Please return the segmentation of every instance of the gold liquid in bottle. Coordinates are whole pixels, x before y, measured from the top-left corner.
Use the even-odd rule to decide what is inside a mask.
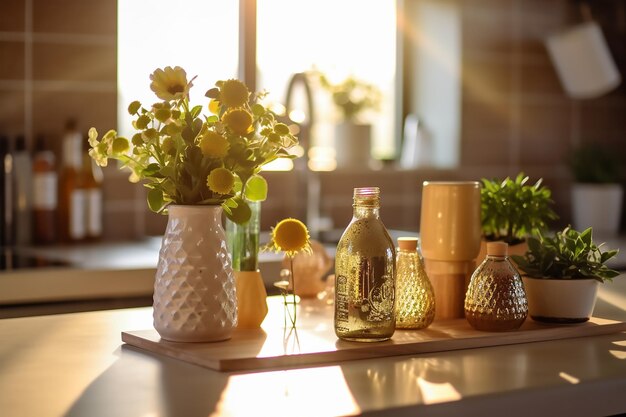
[[[435,300],[433,288],[425,271],[423,263],[417,250],[418,238],[400,237],[398,241],[396,280],[396,329],[422,329],[427,327],[433,322],[435,315]]]
[[[340,339],[366,342],[388,340],[395,332],[395,246],[380,218],[379,211],[380,204],[378,187],[354,188],[354,205],[353,218],[341,238],[337,247],[335,269],[336,278],[335,287],[335,333]]]
[[[522,325],[528,313],[528,304],[523,284],[520,275],[510,262],[507,255],[508,245],[503,242],[488,242],[487,247],[487,257],[476,270],[473,274],[466,294],[464,308],[466,318],[472,327],[478,330],[487,331],[508,331],[517,329]]]

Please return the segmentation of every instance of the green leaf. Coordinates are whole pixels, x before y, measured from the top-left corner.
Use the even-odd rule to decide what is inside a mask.
[[[159,164],[155,163],[151,163],[143,170],[142,174],[147,177],[153,177],[158,174],[160,174],[161,168]]]
[[[268,185],[266,180],[262,176],[258,175],[253,175],[255,176],[250,177],[246,184],[245,193],[244,193],[247,200],[252,201],[262,201],[266,200],[268,191]]]
[[[147,196],[148,205],[151,211],[158,213],[164,208],[164,203],[163,192],[158,189],[152,189],[148,191]]]
[[[190,112],[192,117],[193,118],[195,119],[199,115],[202,110],[203,105],[197,105],[192,108]]]
[[[219,97],[219,89],[217,88],[210,88],[205,94],[206,97],[213,99],[218,99]]]
[[[137,114],[138,111],[141,106],[141,103],[138,101],[132,101],[128,107],[128,112],[130,115],[134,115]]]
[[[246,223],[250,219],[251,215],[251,210],[247,203],[242,199],[238,197],[231,198],[232,202],[236,202],[237,206],[233,207],[224,203],[222,206],[227,217],[229,219],[235,223],[240,224]]]

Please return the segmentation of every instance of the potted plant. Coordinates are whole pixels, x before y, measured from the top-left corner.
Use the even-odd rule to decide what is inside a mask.
[[[606,262],[617,254],[618,250],[602,251],[601,246],[594,244],[592,236],[592,228],[588,228],[581,233],[568,226],[563,230],[556,233],[554,237],[547,237],[538,232],[538,237],[531,237],[527,239],[529,249],[524,256],[511,256],[523,273],[523,280],[528,299],[529,315],[536,321],[555,323],[578,323],[587,321],[591,316],[595,303],[599,283],[610,281],[620,273],[607,267]]]
[[[483,240],[477,261],[482,262],[486,255],[486,241],[505,241],[509,246],[509,254],[524,254],[527,248],[526,238],[534,232],[546,229],[548,222],[558,218],[552,207],[551,190],[542,184],[542,178],[532,185],[527,184],[530,178],[522,172],[514,180],[509,177],[503,180],[483,178],[481,192],[481,223]]]
[[[193,80],[188,80],[186,72],[180,67],[166,67],[152,72],[150,88],[161,101],[145,106],[136,100],[128,106],[136,132],[130,141],[111,130],[99,138],[95,128],[89,130],[90,155],[100,166],[106,166],[108,159],[120,160],[123,167],[132,170],[131,181],[143,181],[148,190],[148,206],[154,211],[168,214],[168,222],[158,259],[154,295],[154,326],[163,339],[180,342],[206,342],[229,339],[237,322],[237,304],[234,274],[222,224],[222,211],[235,223],[245,223],[252,217],[249,202],[263,200],[267,192],[267,183],[259,174],[263,165],[278,158],[291,157],[287,150],[298,142],[285,124],[279,123],[274,113],[261,104],[264,94],[250,92],[243,82],[233,79],[216,82],[216,86],[205,93],[209,105],[191,105],[190,94]]]
[[[575,181],[572,187],[572,200],[573,222],[576,228],[581,229],[592,226],[597,234],[613,236],[618,233],[620,224],[623,200],[623,186],[618,182],[620,172],[619,167],[614,157],[604,149],[596,145],[586,145],[576,150],[571,157],[570,164]]]
[[[370,159],[372,125],[364,121],[364,116],[366,112],[379,109],[381,98],[381,91],[375,86],[351,76],[336,84],[331,83],[324,74],[320,74],[320,83],[331,95],[333,102],[341,114],[341,122],[336,126],[335,137],[335,146],[337,163],[338,167],[366,167]]]

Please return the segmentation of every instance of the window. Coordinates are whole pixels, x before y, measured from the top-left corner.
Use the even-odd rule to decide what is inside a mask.
[[[396,67],[396,17],[395,2],[374,0],[257,0],[257,90],[265,89],[270,92],[269,100],[283,104],[287,84],[293,74],[317,68],[333,80],[338,82],[349,75],[379,86],[384,96],[380,111],[372,121],[374,130],[373,147],[374,156],[381,158],[393,156],[395,151],[394,124],[394,90]],[[236,77],[238,72],[239,36],[239,2],[214,0],[186,0],[173,6],[170,0],[118,0],[118,121],[119,131],[128,135],[131,130],[131,119],[126,110],[130,101],[137,100],[148,106],[156,99],[148,87],[148,75],[157,67],[180,65],[186,69],[189,77],[197,75],[191,99],[200,101],[203,94],[215,80]],[[316,108],[317,126],[312,133],[313,146],[333,147],[333,125],[338,119],[329,102]]]
[[[126,109],[131,101],[138,100],[144,105],[150,105],[157,100],[149,88],[149,76],[156,68],[168,66],[180,66],[186,69],[189,80],[197,75],[191,94],[191,101],[203,102],[204,94],[217,80],[237,77],[238,64],[238,33],[239,9],[237,1],[208,0],[186,0],[182,2],[172,2],[168,0],[118,0],[118,126],[121,133],[128,135],[132,131],[131,118]]]

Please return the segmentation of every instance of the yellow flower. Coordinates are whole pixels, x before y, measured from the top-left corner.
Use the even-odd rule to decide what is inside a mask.
[[[111,150],[114,155],[117,155],[122,154],[128,151],[130,147],[129,142],[126,138],[122,137],[118,137],[113,140],[111,147]]]
[[[241,81],[234,79],[230,79],[222,83],[220,87],[220,102],[227,107],[240,107],[248,102],[249,94],[247,86]]]
[[[226,138],[218,133],[214,131],[208,130],[203,136],[199,144],[201,150],[203,155],[212,158],[222,158],[227,155],[230,145]]]
[[[251,114],[246,110],[242,108],[235,108],[227,111],[224,115],[222,120],[233,132],[240,135],[244,135],[248,133],[252,130],[252,125],[253,119]]]
[[[220,105],[219,101],[215,100],[211,100],[209,103],[208,107],[209,111],[213,114],[218,115],[220,110]]]
[[[291,257],[300,251],[311,252],[310,239],[309,233],[306,225],[299,220],[292,218],[288,218],[281,221],[272,229],[270,241],[265,249],[285,252],[287,256]]]
[[[222,195],[229,194],[232,190],[234,186],[235,182],[235,177],[233,173],[229,170],[222,167],[218,167],[211,171],[207,178],[207,185],[211,191]]]
[[[177,100],[186,96],[190,86],[187,81],[185,70],[177,66],[173,68],[168,66],[163,69],[157,69],[149,76],[152,81],[150,86],[151,90],[162,100]]]

